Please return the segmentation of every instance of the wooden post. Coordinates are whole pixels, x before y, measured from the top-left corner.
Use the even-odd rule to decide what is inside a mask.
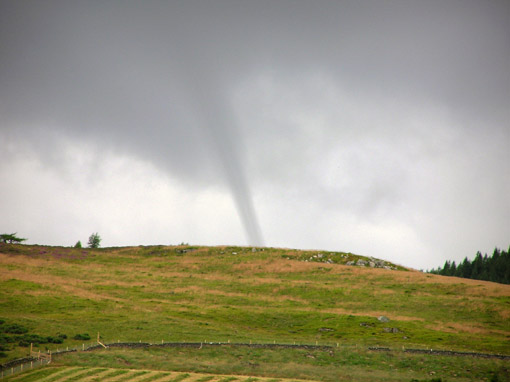
[[[97,338],[97,343],[105,348],[107,348],[107,346],[103,344],[100,340],[100,334],[98,331]]]

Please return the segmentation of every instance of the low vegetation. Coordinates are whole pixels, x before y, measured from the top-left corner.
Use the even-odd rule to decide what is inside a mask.
[[[196,349],[171,348],[134,350],[111,349],[95,352],[79,352],[60,356],[51,364],[108,368],[125,368],[251,376],[255,378],[294,378],[336,381],[335,370],[357,380],[412,380],[427,381],[435,377],[450,381],[468,380],[467,374],[476,372],[480,380],[490,380],[494,374],[502,381],[510,361],[423,355],[403,353],[401,348],[420,348],[510,354],[510,286],[483,281],[446,277],[409,270],[396,265],[349,253],[237,247],[160,246],[111,248],[77,248],[0,244],[0,316],[6,325],[19,325],[27,330],[23,335],[58,338],[64,332],[63,344],[45,343],[34,344],[35,349],[80,348],[94,342],[99,331],[102,343],[127,342],[195,342],[316,344],[333,346],[332,355],[329,351],[298,349],[258,349],[230,346]],[[4,343],[4,362],[27,355],[27,348],[14,341]],[[386,353],[369,351],[368,346],[388,347],[396,351]]]

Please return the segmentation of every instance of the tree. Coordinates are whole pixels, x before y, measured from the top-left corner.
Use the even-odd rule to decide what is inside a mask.
[[[101,239],[98,233],[94,233],[92,234],[91,234],[88,240],[88,244],[89,248],[99,248],[101,240]]]
[[[78,241],[75,245],[74,247],[77,248],[82,248],[82,244],[81,241]]]
[[[0,241],[2,241],[4,243],[9,243],[11,244],[16,243],[20,243],[27,240],[26,238],[20,238],[16,237],[17,232],[12,234],[0,234]]]

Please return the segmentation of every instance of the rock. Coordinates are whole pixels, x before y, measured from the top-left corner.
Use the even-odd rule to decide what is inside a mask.
[[[397,328],[383,328],[383,331],[386,333],[398,333],[401,331]]]
[[[348,266],[354,266],[355,264],[355,262],[353,261],[349,261],[345,264]]]
[[[390,321],[390,319],[385,316],[380,316],[379,318],[378,316],[378,320],[381,322],[384,322],[385,323]]]
[[[323,256],[324,255],[320,253],[316,256],[319,258],[322,258]]]
[[[361,322],[359,325],[362,327],[372,327],[375,325],[372,323]]]
[[[369,264],[370,267],[374,268],[376,264],[374,262],[370,261]]]
[[[366,266],[367,263],[364,261],[360,259],[356,262],[357,267],[358,266]]]
[[[322,327],[318,329],[320,333],[321,332],[330,332],[334,331],[334,329],[325,327]]]

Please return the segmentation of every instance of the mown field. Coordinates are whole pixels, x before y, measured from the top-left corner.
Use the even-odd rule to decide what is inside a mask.
[[[8,378],[6,382],[92,382],[125,382],[129,381],[138,382],[303,382],[300,380],[295,379],[267,378],[260,378],[235,375],[217,375],[194,373],[168,372],[164,371],[135,369],[126,369],[62,366],[64,367],[46,367]]]
[[[361,258],[353,254],[266,248],[167,246],[91,249],[40,246],[2,245],[0,249],[0,316],[4,326],[20,325],[28,331],[24,334],[4,333],[3,362],[26,355],[29,348],[18,345],[23,336],[62,338],[63,344],[43,343],[36,345],[42,350],[81,346],[85,341],[72,339],[78,334],[90,334],[92,343],[99,331],[102,342],[201,342],[323,344],[338,347],[330,354],[326,351],[252,349],[240,347],[222,347],[218,349],[185,349],[107,350],[91,353],[75,353],[60,357],[55,362],[62,366],[83,366],[109,368],[133,368],[169,371],[249,375],[253,377],[296,378],[331,381],[348,380],[354,375],[359,380],[394,380],[427,380],[443,374],[450,380],[467,380],[476,375],[479,380],[505,377],[509,361],[415,355],[401,353],[381,354],[368,351],[367,346],[385,346],[393,349],[424,348],[510,354],[510,285],[432,275],[397,267],[399,270],[343,265]],[[390,322],[379,322],[379,316],[387,316]]]

